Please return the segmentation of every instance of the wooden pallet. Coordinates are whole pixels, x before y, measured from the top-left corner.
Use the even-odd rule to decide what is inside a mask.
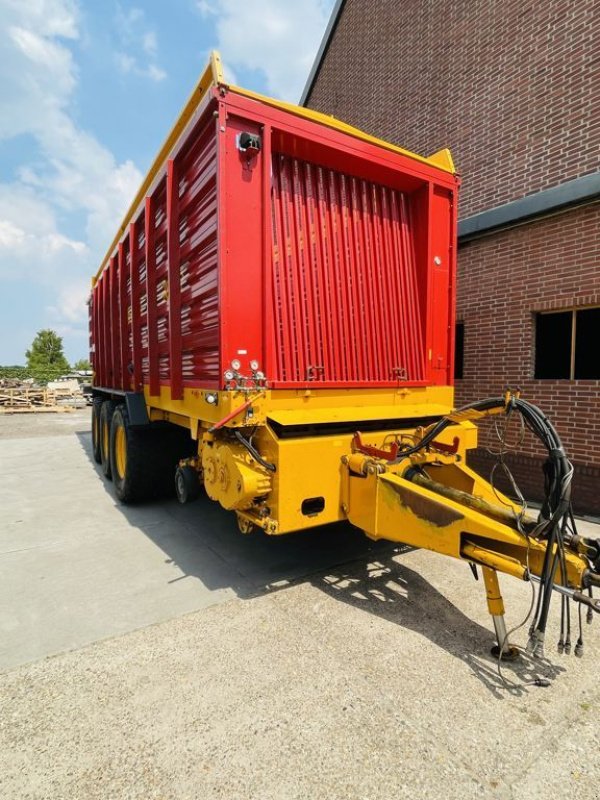
[[[71,393],[58,390],[36,389],[28,388],[0,388],[0,413],[28,413],[73,411],[74,407],[68,404],[68,400],[73,399]],[[63,405],[58,401],[63,400]]]

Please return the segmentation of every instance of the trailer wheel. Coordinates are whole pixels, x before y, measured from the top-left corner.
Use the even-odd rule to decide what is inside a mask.
[[[100,415],[102,402],[101,398],[94,398],[92,404],[92,417],[91,421],[92,435],[92,449],[94,461],[99,464],[101,463],[101,455],[100,444],[101,440],[100,429]]]
[[[131,426],[126,405],[118,405],[113,413],[110,435],[110,446],[111,468],[117,498],[124,503],[131,503],[159,497],[173,491],[173,479],[179,458],[186,455],[174,446],[177,432],[154,425],[141,428],[136,428]]]
[[[127,410],[124,405],[118,405],[113,414],[110,435],[111,467],[117,498],[125,503],[139,501],[149,496],[152,491],[156,469],[157,448],[152,446],[154,444],[151,432],[147,430],[135,429],[131,427]]]
[[[175,486],[178,501],[182,504],[191,502],[200,496],[201,488],[199,476],[198,472],[192,467],[188,465],[178,467],[175,473]]]
[[[115,410],[115,403],[111,401],[106,400],[101,404],[99,429],[100,435],[100,461],[103,474],[110,480],[112,476],[111,468],[110,443],[110,435],[112,418]]]

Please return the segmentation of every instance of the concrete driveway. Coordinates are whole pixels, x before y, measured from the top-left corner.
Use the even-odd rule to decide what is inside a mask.
[[[561,793],[591,800],[599,798],[596,762],[600,742],[599,621],[587,631],[585,659],[555,656],[558,603],[554,608],[546,662],[522,661],[505,670],[508,686],[503,683],[488,652],[493,640],[482,584],[474,582],[466,566],[423,551],[409,552],[383,544],[376,546],[346,526],[278,539],[238,534],[233,518],[206,500],[183,508],[171,501],[126,509],[118,505],[90,459],[87,415],[0,418],[0,498],[2,517],[0,568],[0,798],[179,798],[387,800],[391,798],[449,797],[547,798]],[[510,627],[528,610],[528,587],[508,578],[502,581]],[[550,678],[550,688],[539,688],[528,683],[536,675]]]
[[[137,506],[121,506],[91,455],[90,410],[54,415],[0,416],[0,501],[3,533],[0,542],[0,668],[6,668],[164,620],[238,596],[245,598],[336,564],[392,549],[387,544],[371,542],[347,524],[289,537],[273,538],[260,533],[249,537],[239,534],[235,518],[205,497],[184,507],[174,499]]]

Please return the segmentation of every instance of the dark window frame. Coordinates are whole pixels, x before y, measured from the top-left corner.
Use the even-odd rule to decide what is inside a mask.
[[[586,376],[582,377],[578,375],[577,352],[577,330],[578,315],[587,312],[600,312],[600,306],[582,306],[577,307],[558,309],[550,309],[533,313],[534,344],[533,355],[533,378],[537,380],[566,380],[570,381],[581,380],[600,380],[600,364],[596,376]],[[542,359],[539,356],[539,320],[543,317],[548,317],[553,315],[558,316],[570,315],[569,336],[568,375],[558,376],[540,375],[539,373],[545,371]]]
[[[454,380],[462,380],[464,377],[464,359],[465,349],[464,344],[465,324],[463,320],[457,320],[455,323],[455,336],[454,359]]]

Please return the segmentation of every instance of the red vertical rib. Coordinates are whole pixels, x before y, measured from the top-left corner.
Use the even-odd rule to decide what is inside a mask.
[[[113,256],[110,260],[109,268],[110,322],[111,350],[110,365],[110,384],[111,388],[116,388],[119,384],[120,360],[119,335],[118,285],[117,284],[118,277],[117,272],[117,257]]]
[[[295,325],[297,329],[298,343],[298,369],[301,379],[306,375],[309,367],[312,363],[310,349],[309,314],[307,303],[307,289],[305,255],[304,249],[305,233],[302,222],[303,195],[298,173],[299,168],[297,159],[290,159],[290,236],[294,258],[294,301],[301,313],[295,315]]]
[[[328,200],[323,167],[316,166],[316,177],[317,227],[319,236],[321,261],[324,280],[325,304],[327,310],[326,331],[328,343],[330,370],[327,376],[328,380],[339,381],[339,358],[340,340],[338,326],[338,313],[333,262],[330,220],[328,209]]]
[[[391,369],[398,367],[406,367],[402,358],[400,346],[402,311],[394,297],[394,287],[396,283],[396,276],[404,265],[396,262],[394,258],[390,240],[390,214],[388,198],[389,190],[381,186],[378,191],[378,206],[379,210],[378,219],[380,247],[380,254],[384,275],[383,298],[383,309],[384,319],[389,320],[390,334],[388,341],[388,356]]]
[[[101,372],[99,364],[99,313],[100,307],[99,300],[100,294],[98,281],[96,281],[92,289],[92,312],[93,326],[92,359],[92,363],[94,374],[93,379],[94,385],[101,386]]]
[[[342,204],[342,243],[344,255],[346,262],[346,273],[348,284],[348,304],[349,324],[351,332],[352,352],[350,362],[352,366],[351,380],[362,380],[366,369],[366,363],[364,357],[364,337],[363,330],[364,322],[361,307],[359,272],[357,268],[352,208],[350,179],[346,176],[340,175]]]
[[[265,125],[263,129],[262,196],[262,267],[261,272],[263,284],[262,310],[263,320],[263,345],[264,349],[260,359],[260,368],[271,378],[274,365],[276,346],[276,335],[275,331],[276,319],[271,310],[270,298],[274,296],[273,288],[272,255],[272,224],[271,217],[272,211],[271,188],[271,129],[269,125]]]
[[[151,397],[160,395],[159,374],[159,364],[156,295],[156,258],[155,235],[155,221],[154,200],[150,196],[146,198],[145,209],[145,240],[147,313],[148,343],[149,390]]]
[[[276,294],[274,306],[274,312],[277,322],[278,339],[277,356],[277,380],[287,380],[293,378],[288,372],[291,366],[290,362],[292,351],[292,339],[290,327],[290,302],[287,291],[288,243],[286,238],[283,220],[283,198],[282,177],[283,163],[282,156],[273,155],[273,278]]]
[[[348,271],[348,261],[346,253],[346,238],[344,234],[344,207],[347,203],[346,189],[343,176],[331,171],[329,185],[336,201],[331,205],[332,223],[334,234],[335,261],[339,296],[339,306],[341,313],[340,325],[342,342],[341,353],[344,379],[348,381],[355,380],[354,355],[357,345],[354,333],[354,322],[350,300],[350,291]]]
[[[169,296],[169,352],[171,395],[172,399],[179,400],[183,398],[182,375],[181,301],[180,261],[179,256],[179,189],[177,167],[174,160],[168,159],[167,167],[166,202],[167,224],[167,261]]]
[[[125,251],[123,241],[118,246],[118,259],[119,293],[120,349],[120,388],[125,390],[130,388],[130,379],[128,369],[128,328],[127,311],[128,307],[127,298],[127,271]]]
[[[307,365],[323,368],[323,362],[321,342],[323,337],[319,324],[319,313],[317,303],[318,286],[315,281],[313,252],[314,232],[311,222],[310,211],[313,202],[312,193],[312,186],[308,166],[303,162],[296,161],[296,182],[298,189],[296,196],[298,225],[301,232],[301,244],[300,261],[302,272],[302,288],[305,306],[305,322],[307,349],[306,354]],[[313,380],[322,381],[324,376],[322,370],[314,370]]]
[[[330,339],[329,333],[330,319],[327,307],[327,292],[322,254],[322,240],[319,221],[315,169],[313,165],[306,164],[307,186],[307,193],[310,197],[308,208],[311,241],[310,258],[312,269],[312,280],[314,288],[314,309],[317,320],[317,332],[319,344],[319,360],[324,369],[320,376],[323,380],[329,380],[332,373],[331,353],[329,345]]]
[[[108,364],[110,337],[107,297],[108,277],[108,272],[106,268],[102,273],[100,279],[101,283],[102,301],[101,305],[102,313],[101,323],[102,327],[102,334],[100,342],[101,346],[102,380],[102,386],[108,387]]]
[[[367,303],[363,258],[363,246],[361,240],[361,236],[358,211],[359,206],[356,189],[356,179],[348,176],[347,183],[348,225],[348,257],[353,278],[354,310],[354,316],[358,340],[360,344],[358,363],[360,381],[367,381],[371,372],[371,361],[369,353],[368,327],[365,308]]]
[[[392,378],[392,364],[389,355],[390,339],[385,311],[384,265],[381,242],[379,238],[377,224],[378,210],[376,199],[375,188],[373,184],[365,184],[365,191],[364,195],[368,211],[367,217],[369,241],[368,251],[370,256],[371,269],[370,274],[373,282],[375,303],[373,316],[374,324],[374,332],[378,345],[379,361],[377,374],[378,380],[384,381]]]
[[[305,358],[304,311],[299,272],[295,210],[293,194],[294,188],[292,174],[293,166],[291,160],[283,162],[283,173],[285,177],[284,189],[282,196],[284,202],[283,215],[288,256],[286,273],[288,278],[288,298],[290,305],[287,311],[291,321],[292,341],[295,352],[291,356],[295,365],[295,379],[302,381],[306,379],[307,364]],[[295,313],[295,308],[300,309],[300,314]]]
[[[411,297],[408,285],[408,274],[410,267],[405,249],[403,230],[402,208],[397,194],[392,194],[392,208],[394,223],[393,229],[395,249],[401,269],[399,274],[400,282],[401,306],[403,313],[403,320],[402,331],[403,337],[402,348],[404,365],[410,378],[415,380],[415,367],[413,355],[412,337],[410,322],[413,316],[413,310],[411,306]]]
[[[374,319],[376,301],[376,290],[371,262],[371,244],[366,217],[368,213],[365,196],[364,181],[356,179],[355,193],[358,215],[358,226],[360,233],[361,268],[365,290],[364,318],[366,342],[369,348],[370,356],[370,369],[369,380],[378,381],[381,367],[375,330]]]
[[[132,339],[132,353],[134,385],[134,391],[140,391],[143,385],[142,368],[141,327],[141,315],[140,308],[141,296],[140,285],[138,240],[135,220],[129,226],[130,267],[131,305],[132,313],[131,317]]]

